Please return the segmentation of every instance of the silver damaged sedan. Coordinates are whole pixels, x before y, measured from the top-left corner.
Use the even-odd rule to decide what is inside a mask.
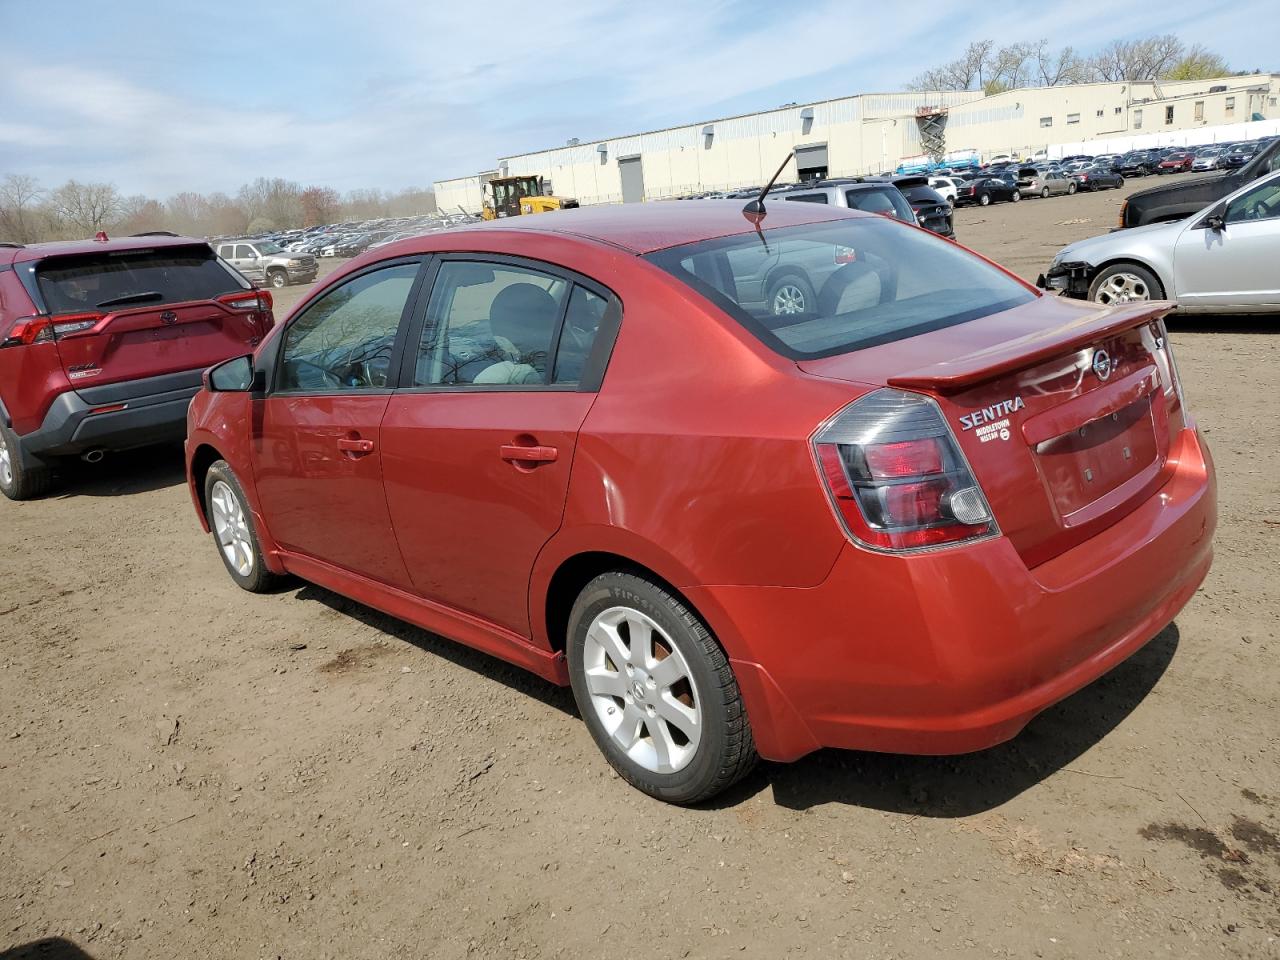
[[[1252,183],[1184,220],[1132,228],[1072,243],[1059,252],[1037,284],[1072,297],[1108,304],[1161,299],[1175,301],[1181,310],[1211,312],[1280,312],[1280,171]]]

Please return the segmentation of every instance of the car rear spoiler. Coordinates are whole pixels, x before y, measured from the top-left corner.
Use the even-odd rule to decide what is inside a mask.
[[[995,379],[1006,374],[1090,345],[1108,337],[1162,318],[1176,306],[1169,301],[1149,301],[1115,307],[1081,316],[1078,320],[1049,328],[947,361],[887,378],[888,386],[909,389],[953,393]]]

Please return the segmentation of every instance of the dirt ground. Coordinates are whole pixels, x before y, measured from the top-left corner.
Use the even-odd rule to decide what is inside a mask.
[[[764,764],[743,784],[705,809],[681,810],[649,800],[612,776],[578,719],[569,692],[302,582],[267,597],[237,590],[192,515],[177,449],[161,449],[70,471],[58,495],[38,503],[0,503],[0,955],[156,958],[771,957],[1280,957],[1280,641],[1280,397],[1278,318],[1176,320],[1172,335],[1188,396],[1217,458],[1221,512],[1216,563],[1204,587],[1172,626],[1114,672],[1042,715],[1015,741],[978,755],[937,759],[824,751],[791,765]],[[960,211],[959,238],[1032,279],[1063,243],[1110,228],[1122,193],[1112,192]],[[29,945],[56,937],[49,953]]]

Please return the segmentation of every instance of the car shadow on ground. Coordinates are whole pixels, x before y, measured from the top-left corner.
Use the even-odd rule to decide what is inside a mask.
[[[60,937],[52,937],[6,949],[0,950],[0,960],[94,960],[91,956],[72,942]]]
[[[1129,659],[1083,689],[1040,714],[1013,740],[978,753],[943,758],[831,750],[820,751],[791,764],[762,764],[748,779],[712,802],[713,807],[731,807],[771,786],[777,804],[799,811],[826,803],[841,803],[920,817],[951,818],[967,816],[996,808],[1062,769],[1083,776],[1100,776],[1071,766],[1124,720],[1153,689],[1169,665],[1179,644],[1179,630],[1172,623]],[[1124,784],[1139,789],[1141,784]]]
[[[292,589],[296,599],[321,603],[339,613],[351,617],[384,634],[407,643],[458,666],[503,684],[514,691],[574,717],[578,716],[571,690],[553,685],[524,670],[475,649],[432,633],[314,584],[291,580],[287,589]]]
[[[185,483],[185,465],[182,445],[166,444],[107,455],[100,463],[92,464],[74,459],[64,459],[57,464],[54,485],[49,494],[49,498],[58,499],[88,496],[93,497],[129,496],[162,489]]]
[[[1013,740],[979,753],[944,757],[928,757],[825,749],[790,764],[763,763],[745,780],[703,806],[710,809],[733,808],[770,787],[779,806],[801,810],[828,803],[841,803],[916,816],[947,818],[968,816],[998,807],[1058,771],[1066,769],[1126,719],[1154,688],[1173,659],[1180,637],[1176,624],[1169,625],[1134,655],[1098,680],[1040,714]],[[314,584],[289,581],[296,598],[321,603],[376,630],[485,677],[575,718],[579,715],[571,692],[493,657],[414,626]],[[1071,769],[1080,776],[1098,775]]]

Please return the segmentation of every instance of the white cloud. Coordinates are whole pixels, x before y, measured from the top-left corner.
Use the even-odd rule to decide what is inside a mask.
[[[104,47],[88,59],[51,40],[47,50],[0,41],[0,79],[9,111],[0,125],[0,172],[23,171],[52,184],[66,177],[113,180],[124,190],[164,195],[184,189],[229,190],[261,174],[348,189],[361,186],[398,187],[476,171],[502,155],[554,145],[573,135],[588,139],[712,117],[729,102],[767,108],[777,99],[813,99],[898,88],[919,71],[954,57],[972,37],[993,36],[999,41],[1045,36],[1086,49],[1118,36],[1162,29],[1145,10],[1128,10],[1094,0],[1073,6],[1068,37],[1059,9],[1020,11],[1013,36],[1007,10],[969,10],[963,37],[933,18],[885,5],[816,0],[799,11],[790,5],[606,0],[537,3],[497,0],[483,5],[369,1],[359,8],[298,3],[296,9],[269,8],[279,17],[306,16],[306,37],[283,33],[270,63],[227,42],[182,44],[178,28]],[[1166,0],[1164,16],[1185,30],[1184,37],[1231,54],[1214,36],[1189,32],[1197,18],[1220,24],[1197,0]],[[112,17],[117,8],[95,4],[93,16]],[[1240,0],[1259,9],[1271,0]],[[223,14],[187,12],[187,19]]]

